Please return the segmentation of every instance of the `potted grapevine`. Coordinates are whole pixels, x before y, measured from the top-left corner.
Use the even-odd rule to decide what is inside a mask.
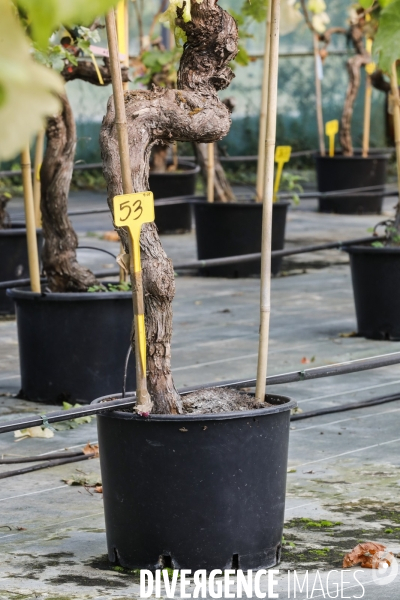
[[[371,65],[371,55],[366,46],[365,40],[374,38],[380,9],[378,3],[366,7],[365,1],[349,6],[348,14],[349,27],[326,27],[330,21],[324,0],[309,0],[308,4],[302,0],[302,7],[306,22],[312,32],[323,45],[318,51],[323,59],[327,56],[327,51],[333,35],[343,35],[350,41],[354,49],[354,54],[346,61],[349,78],[340,124],[339,138],[341,151],[316,156],[317,183],[319,192],[331,192],[355,188],[376,187],[370,191],[362,191],[339,196],[332,194],[319,200],[319,211],[324,212],[331,212],[357,214],[368,213],[380,214],[382,207],[384,185],[386,181],[386,167],[389,155],[375,152],[368,147],[362,152],[355,150],[353,146],[351,127],[355,101],[360,89],[362,68]],[[371,85],[368,72],[366,78],[367,85]]]
[[[398,202],[394,218],[377,225],[386,227],[386,241],[376,242],[371,245],[350,247],[346,249],[350,256],[353,289],[359,334],[368,338],[394,340],[400,340],[400,319],[398,313],[398,308],[400,301],[400,289],[398,276],[400,272],[400,204]],[[388,3],[382,1],[382,6],[377,33],[373,49],[379,57],[379,66],[390,80],[393,109],[393,117],[395,134],[398,181],[400,179],[400,103],[397,73],[397,65],[400,58],[400,43],[398,33],[398,26],[400,11],[400,0],[393,0]],[[365,0],[365,6],[371,3]]]
[[[217,568],[247,569],[272,566],[279,562],[283,522],[290,409],[295,403],[281,396],[269,395],[258,401],[252,396],[229,389],[202,390],[196,394],[180,396],[175,388],[171,371],[172,302],[174,294],[173,267],[161,245],[154,221],[141,224],[140,247],[142,271],[132,268],[132,277],[143,286],[147,368],[140,367],[146,389],[138,389],[135,411],[106,413],[97,416],[109,560],[124,567],[155,569],[165,567],[213,570]],[[177,90],[163,89],[131,92],[124,98],[114,82],[114,97],[109,101],[100,136],[104,174],[108,188],[108,202],[115,219],[114,200],[124,202],[124,218],[142,208],[141,200],[120,195],[129,188],[147,199],[149,150],[154,143],[170,139],[210,144],[228,133],[231,115],[216,93],[229,85],[233,75],[228,64],[236,56],[238,35],[235,20],[213,0],[172,1],[171,6],[178,26],[187,39],[179,66]],[[128,145],[123,146],[120,122],[121,111],[126,111]],[[118,227],[128,259],[132,246],[124,227]],[[117,138],[124,149],[124,167],[122,180]],[[112,16],[106,18],[110,44],[113,23]],[[95,401],[105,402],[110,396]]]
[[[16,309],[21,373],[21,397],[31,400],[54,403],[66,400],[89,402],[95,397],[96,391],[107,387],[110,391],[122,386],[125,358],[129,343],[127,325],[132,318],[131,296],[128,285],[101,285],[91,271],[81,266],[76,257],[78,239],[67,214],[68,197],[73,168],[76,143],[76,126],[66,91],[59,93],[61,111],[48,118],[46,126],[47,145],[41,170],[41,208],[44,243],[42,255],[43,271],[48,281],[40,294],[23,288],[8,290],[8,296],[14,301]],[[97,85],[110,84],[109,62],[106,57],[102,65],[95,64],[93,59],[87,59],[90,43],[98,41],[97,29],[101,25],[96,21],[89,27],[71,25],[57,34],[61,43],[53,43],[45,49],[36,49],[36,59],[50,68],[58,70],[65,82],[78,79]],[[123,75],[126,80],[129,75],[124,67]]]

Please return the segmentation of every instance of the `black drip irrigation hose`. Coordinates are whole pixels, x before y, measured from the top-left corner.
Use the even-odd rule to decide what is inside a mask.
[[[68,458],[55,459],[55,460],[50,459],[45,462],[34,465],[27,467],[6,472],[0,473],[0,479],[4,479],[7,478],[48,468],[81,461],[90,459],[95,457],[97,453],[91,453],[89,454],[85,454],[81,456],[77,456]]]
[[[308,411],[304,413],[296,413],[291,416],[290,420],[295,421],[307,419],[320,416],[327,415],[355,410],[362,408],[384,404],[400,400],[400,393],[382,396],[363,401],[356,402],[323,409],[319,409],[312,411]]]
[[[370,236],[367,237],[315,245],[302,247],[291,249],[275,250],[271,252],[272,257],[282,257],[331,249],[339,249],[354,245],[362,244],[366,244],[378,241],[383,241],[387,238],[384,236]],[[251,262],[260,258],[262,253],[247,254],[211,259],[194,261],[187,263],[174,265],[174,271],[185,270],[189,270],[231,264]],[[0,282],[0,290],[16,287],[30,286],[30,279],[20,279],[10,281]],[[103,278],[119,276],[119,269],[110,269],[93,273],[96,278]],[[46,284],[47,278],[41,278],[41,283]],[[94,247],[86,247],[88,248],[101,251],[104,250]],[[114,254],[104,251],[110,254],[115,258]],[[82,246],[78,248],[87,248]]]
[[[346,374],[379,368],[400,363],[400,352],[394,353],[317,367],[300,371],[296,371],[267,377],[267,385],[273,385],[293,383]],[[51,423],[59,422],[85,416],[100,414],[106,412],[134,407],[136,403],[135,393],[130,392],[125,399],[117,399],[97,404],[92,404],[82,407],[56,411],[45,415],[38,415],[28,418],[24,417],[16,420],[0,423],[0,434],[36,426],[47,426]],[[254,387],[257,379],[246,379],[207,384],[179,390],[180,393],[188,393],[201,389],[231,387],[235,388]],[[116,399],[122,396],[118,393]]]
[[[2,457],[0,460],[0,465],[5,464],[19,464],[29,462],[38,462],[44,460],[51,460],[61,458],[71,458],[85,455],[84,454],[83,451],[78,451],[74,452],[65,452],[55,453],[51,454],[48,459],[43,455],[37,455],[26,457],[14,457],[6,458]]]

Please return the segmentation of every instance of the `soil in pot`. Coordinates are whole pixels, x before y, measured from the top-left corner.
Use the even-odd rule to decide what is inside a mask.
[[[261,252],[262,224],[262,204],[253,202],[227,203],[208,203],[203,201],[194,203],[198,260],[202,260]],[[253,275],[260,276],[261,259],[249,262],[213,267],[206,267],[200,270],[204,275],[220,277],[245,277]],[[272,245],[272,250],[278,250],[283,249],[284,243],[287,211],[290,203],[281,201],[273,204]],[[272,258],[272,272],[275,276],[280,271],[282,258]]]
[[[0,266],[0,281],[8,281],[29,278],[29,271],[27,245],[25,223],[14,222],[10,228],[0,230],[0,255],[1,259]],[[13,301],[7,295],[5,290],[0,290],[0,314],[14,314],[15,310]],[[41,230],[37,230],[37,237],[39,256],[40,256],[43,240]]]
[[[21,375],[21,396],[27,399],[49,403],[60,403],[65,400],[72,402],[89,402],[106,388],[110,391],[122,389],[125,359],[129,347],[131,326],[133,315],[131,292],[59,293],[48,293],[36,294],[24,289],[14,289],[7,292],[15,303],[16,309]],[[135,389],[134,357],[130,358],[127,389]]]
[[[296,403],[283,396],[268,395],[262,408],[250,409],[255,400],[248,395],[244,405],[235,407],[235,411],[201,414],[205,400],[197,391],[194,400],[186,399],[187,408],[201,411],[180,415],[150,415],[147,419],[130,412],[114,412],[97,416],[109,560],[127,568],[145,568],[153,570],[161,565],[179,568],[212,570],[230,568],[251,569],[272,567],[279,562],[284,515],[290,412]],[[224,406],[235,401],[225,397],[220,400]],[[213,394],[223,394],[218,388]]]
[[[332,195],[319,199],[319,211],[346,214],[380,214],[382,209],[384,186],[386,182],[386,172],[389,155],[372,153],[367,157],[362,157],[360,153],[355,153],[354,156],[344,156],[338,153],[334,157],[324,156],[316,156],[317,187],[320,192],[328,192],[373,186],[382,186],[376,190],[369,192],[353,194],[346,196],[338,196]]]
[[[196,182],[200,167],[194,163],[187,161],[179,161],[177,171],[168,170],[164,172],[150,172],[149,177],[149,186],[154,195],[155,201],[155,221],[160,233],[178,233],[190,231],[192,227],[192,212],[190,203],[183,202],[173,202],[166,204],[158,204],[156,200],[175,197],[189,196],[195,194]],[[171,166],[170,162],[167,166]]]
[[[370,339],[400,340],[400,316],[399,312],[400,300],[400,248],[394,247],[377,248],[369,246],[354,246],[344,249],[349,253],[354,297],[359,335]]]

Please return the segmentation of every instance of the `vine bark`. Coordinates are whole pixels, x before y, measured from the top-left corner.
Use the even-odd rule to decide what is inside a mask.
[[[44,271],[48,279],[48,286],[52,292],[73,292],[86,291],[88,287],[98,283],[92,272],[78,264],[76,256],[76,249],[78,245],[78,238],[68,217],[68,198],[72,176],[76,146],[76,127],[71,107],[66,94],[61,97],[62,113],[48,120],[46,130],[47,145],[40,173],[41,181],[41,206],[43,235],[45,240],[42,257]],[[97,85],[101,85],[92,61],[80,60],[77,65],[67,64],[61,73],[66,81],[78,79]],[[108,85],[111,81],[108,59],[104,59],[104,64],[99,67],[104,83]],[[123,67],[123,79],[128,81],[128,70]]]
[[[226,88],[234,76],[228,64],[237,54],[238,35],[236,22],[226,11],[219,7],[216,0],[203,0],[202,4],[192,3],[192,20],[186,24],[183,19],[183,9],[177,8],[176,24],[185,31],[187,38],[178,73],[178,90],[153,87],[153,90],[125,92],[125,99],[133,187],[135,192],[148,190],[149,159],[152,147],[156,144],[177,141],[208,143],[221,139],[228,133],[231,123],[230,112],[217,96],[217,91]],[[147,382],[155,413],[181,413],[180,397],[175,388],[171,372],[172,302],[175,291],[173,268],[163,249],[154,223],[143,225],[140,239],[145,299],[145,315],[148,365]],[[121,177],[113,100],[110,98],[100,134],[104,176],[108,187],[108,202],[112,212],[112,197],[122,193]],[[125,230],[118,229],[119,233],[127,254],[128,250]]]

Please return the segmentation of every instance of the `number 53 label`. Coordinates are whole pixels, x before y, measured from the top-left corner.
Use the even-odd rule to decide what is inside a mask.
[[[119,227],[126,227],[130,229],[131,234],[134,239],[139,237],[142,224],[154,221],[155,217],[154,208],[154,197],[151,191],[120,195],[114,197],[113,201],[115,225]]]

